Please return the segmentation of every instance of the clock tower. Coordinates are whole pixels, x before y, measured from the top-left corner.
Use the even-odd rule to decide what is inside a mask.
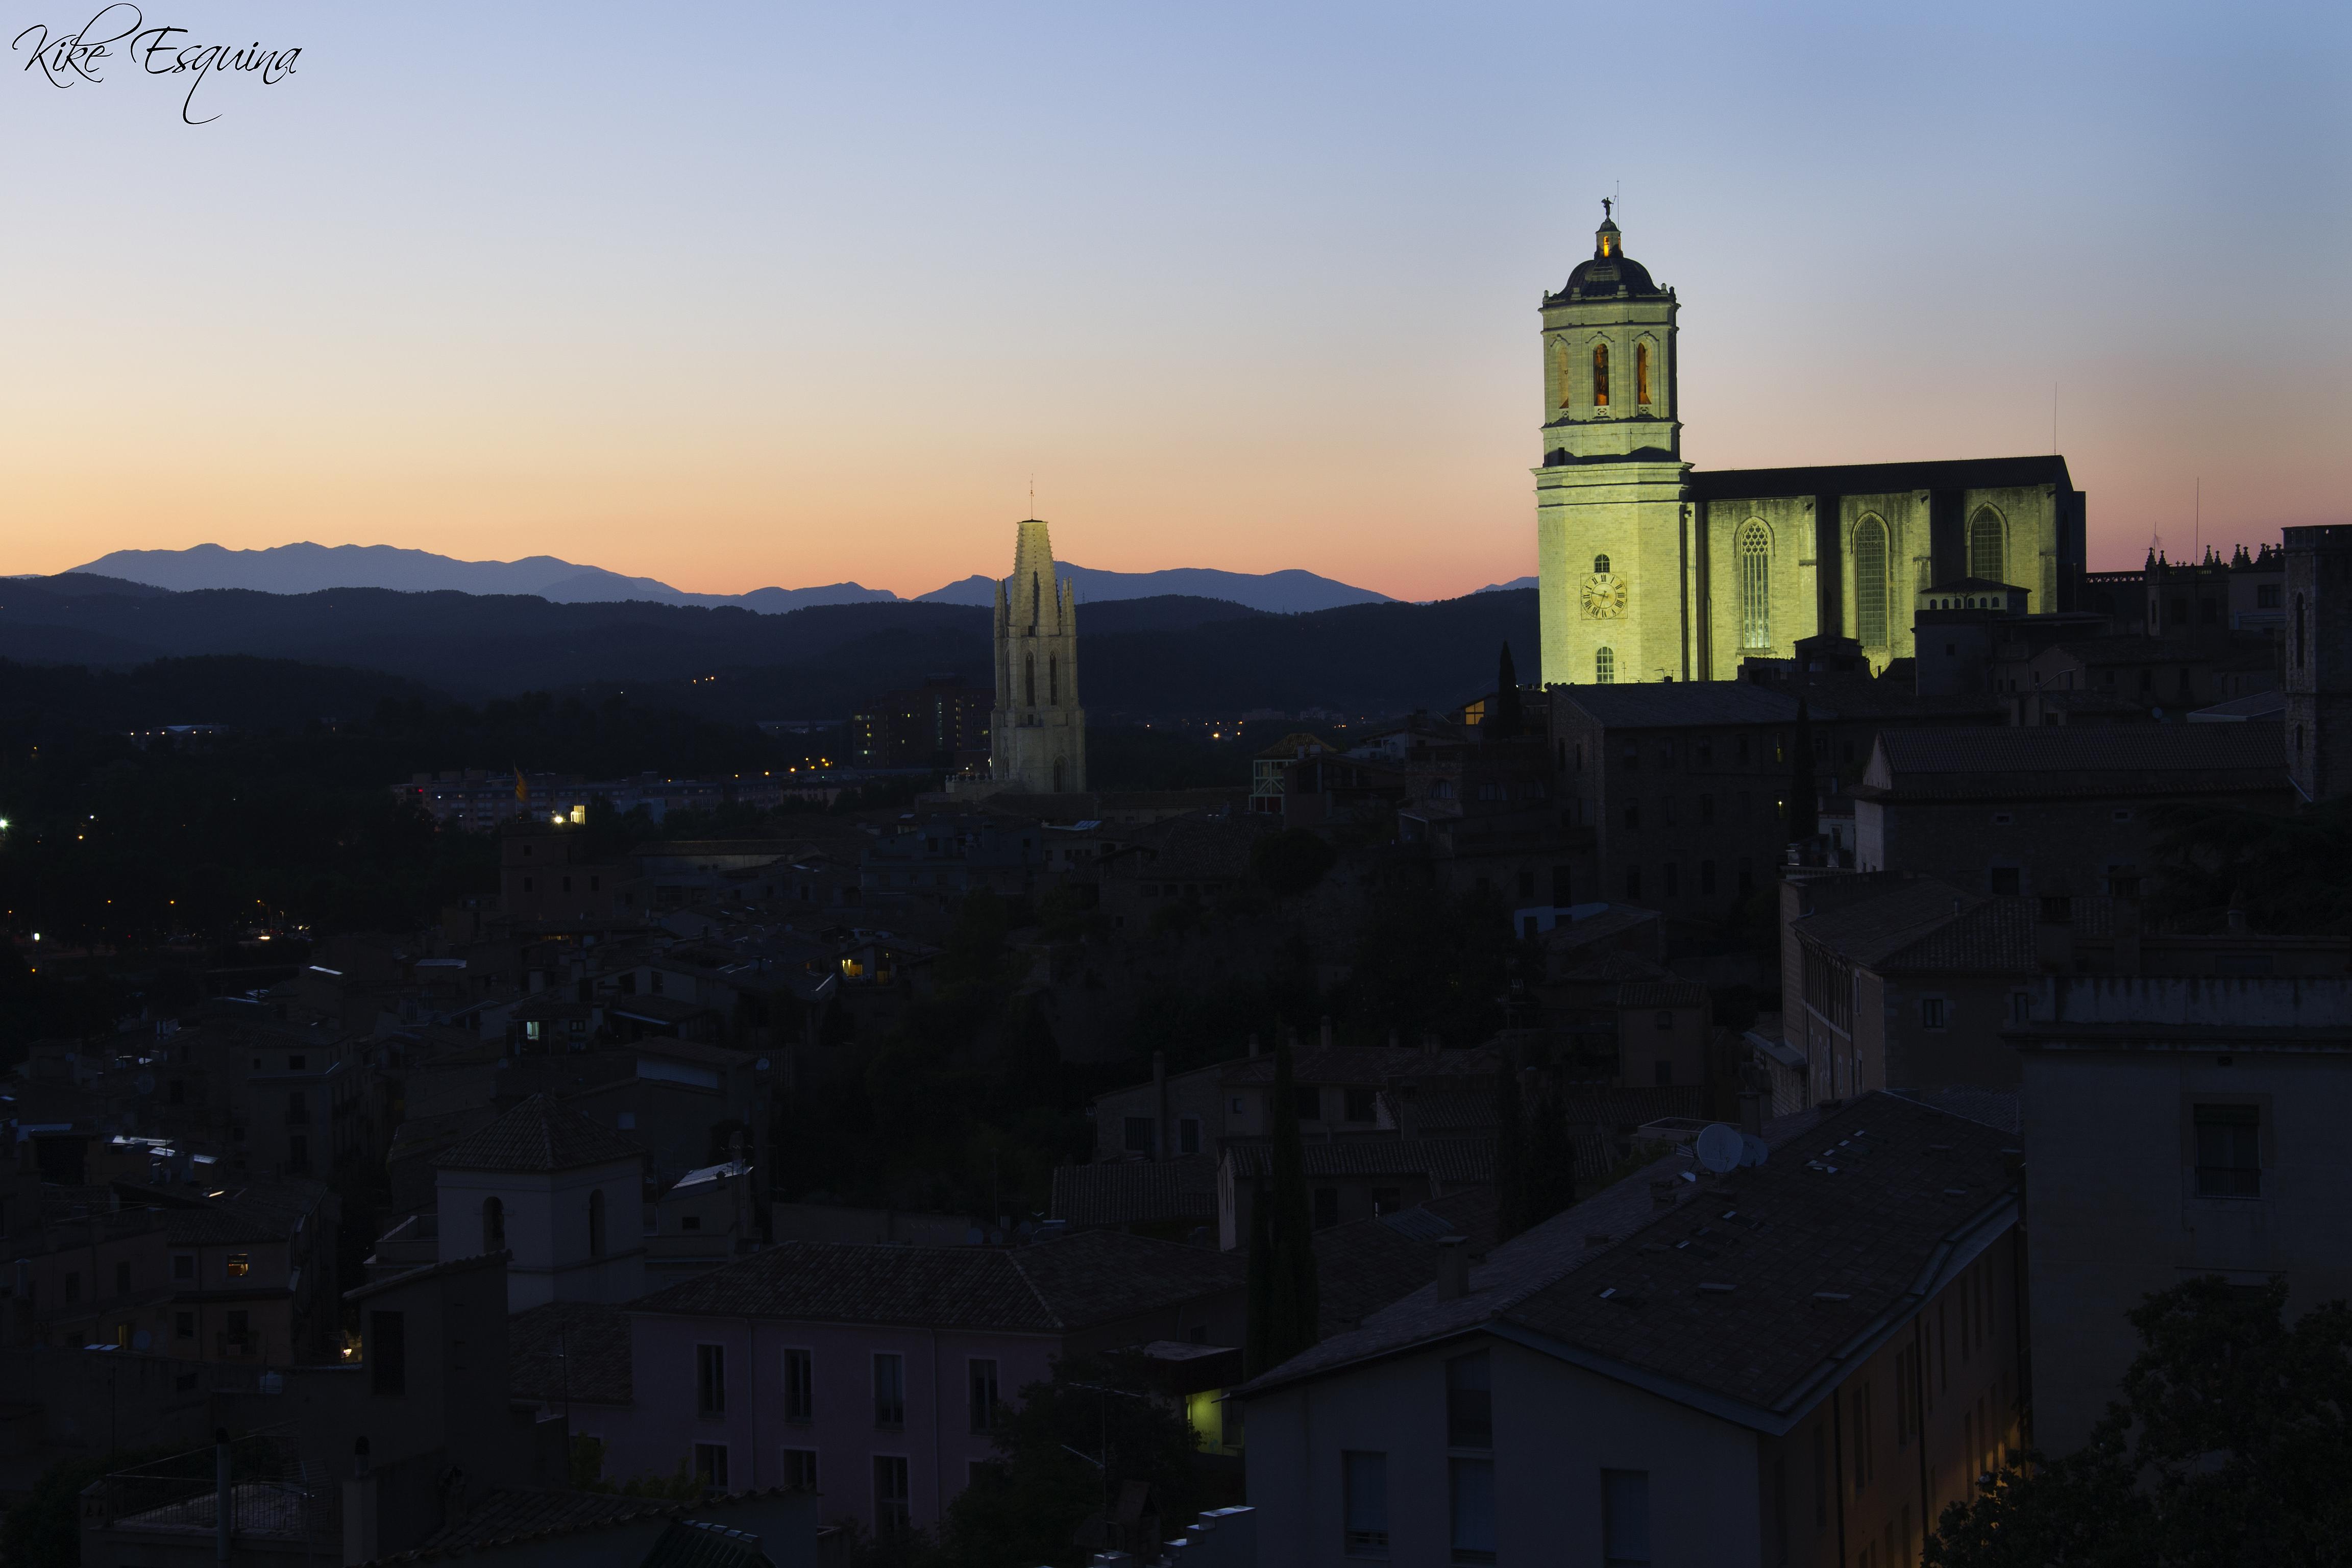
[[[1676,373],[1676,297],[1623,253],[1622,234],[1606,202],[1593,252],[1541,306],[1544,405],[1542,465],[1536,468],[1542,681],[1547,684],[1690,679],[1688,551]]]

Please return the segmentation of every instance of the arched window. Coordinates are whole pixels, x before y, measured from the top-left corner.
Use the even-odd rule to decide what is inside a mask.
[[[1065,759],[1057,758],[1054,761],[1052,774],[1052,789],[1055,794],[1065,793]]]
[[[2293,638],[2294,668],[2300,670],[2305,667],[2305,596],[2299,593],[2294,598]]]
[[[1769,605],[1770,576],[1770,541],[1761,523],[1750,522],[1740,532],[1738,547],[1742,648],[1754,649],[1769,648],[1771,645]]]
[[[1595,683],[1605,684],[1613,683],[1614,676],[1613,649],[1605,647],[1595,650]]]
[[[1034,654],[1024,655],[1024,705],[1034,707],[1036,701],[1035,695],[1034,667]]]
[[[1875,518],[1865,518],[1856,529],[1853,547],[1857,638],[1866,647],[1885,647],[1888,637],[1887,531],[1883,522]]]
[[[1595,575],[1606,575],[1612,571],[1610,558],[1605,554],[1597,554],[1593,560],[1592,571]]]
[[[1653,403],[1651,359],[1651,346],[1646,341],[1636,344],[1635,374],[1637,406],[1645,408],[1650,407]]]
[[[1058,705],[1058,655],[1049,654],[1048,668],[1048,705]]]
[[[1031,622],[1033,628],[1037,623],[1040,616],[1042,602],[1042,582],[1040,574],[1033,573],[1033,598]]]
[[[498,1196],[489,1196],[482,1205],[483,1249],[487,1253],[503,1249],[505,1246],[502,1202]]]
[[[1566,408],[1571,405],[1574,364],[1572,352],[1569,344],[1561,342],[1556,344],[1557,402],[1559,407]]]
[[[1592,353],[1592,405],[1597,407],[1607,407],[1610,403],[1610,378],[1608,344],[1595,343]]]
[[[1969,531],[1969,570],[1971,576],[1995,582],[2006,582],[2003,527],[1999,514],[1988,508],[1979,510],[1970,521]]]
[[[588,1247],[591,1258],[600,1258],[604,1256],[606,1245],[605,1207],[604,1196],[600,1188],[590,1192],[588,1202]]]

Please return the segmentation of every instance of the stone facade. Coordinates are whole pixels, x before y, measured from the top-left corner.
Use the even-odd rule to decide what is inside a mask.
[[[2296,527],[2284,530],[2286,646],[2284,682],[2289,778],[2305,801],[2329,799],[2352,792],[2352,617],[2346,601],[2352,601],[2352,525]]]
[[[1013,573],[997,586],[993,619],[996,699],[991,724],[991,776],[997,787],[1039,794],[1064,794],[1086,790],[1085,714],[1078,703],[1075,616],[1075,584],[1056,575],[1047,523],[1033,519],[1019,523]]]
[[[1977,575],[2025,589],[2033,612],[2072,608],[2084,564],[2084,502],[2059,457],[1698,472],[1680,458],[1676,295],[1624,254],[1616,225],[1603,221],[1593,256],[1542,302],[1543,458],[1536,473],[1543,679],[1546,685],[1730,679],[1747,656],[1788,657],[1798,639],[1823,633],[1857,638],[1875,668],[1913,653],[1909,615],[1918,593],[1936,582]]]

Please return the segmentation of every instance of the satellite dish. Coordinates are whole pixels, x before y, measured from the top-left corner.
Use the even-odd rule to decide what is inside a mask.
[[[1759,1138],[1753,1135],[1743,1135],[1743,1152],[1741,1161],[1742,1166],[1759,1166],[1766,1163],[1769,1147]]]
[[[1708,1125],[1696,1136],[1696,1150],[1697,1161],[1704,1169],[1717,1174],[1726,1173],[1738,1167],[1744,1153],[1742,1136],[1736,1129],[1720,1122]]]
[[[132,1348],[143,1352],[149,1349],[152,1342],[152,1334],[148,1331],[141,1330],[135,1332],[132,1339]]]
[[[155,1079],[151,1073],[140,1073],[133,1081],[138,1093],[143,1096],[152,1093],[155,1086]]]

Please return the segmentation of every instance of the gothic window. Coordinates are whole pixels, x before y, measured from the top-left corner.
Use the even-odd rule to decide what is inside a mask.
[[[1969,531],[1969,570],[1970,575],[1991,582],[2005,582],[2003,525],[1998,514],[1988,508],[1978,511],[1970,521]]]
[[[1856,635],[1864,647],[1885,647],[1887,642],[1887,537],[1885,524],[1874,517],[1864,520],[1855,531],[1853,553],[1855,578]]]
[[[1597,407],[1607,407],[1610,403],[1610,375],[1608,345],[1604,342],[1595,344],[1592,353],[1592,405]]]
[[[1761,523],[1750,522],[1742,530],[1738,543],[1741,621],[1741,647],[1754,650],[1771,647],[1769,617],[1770,542]]]
[[[1595,683],[1605,684],[1613,683],[1614,676],[1613,650],[1606,647],[1597,649],[1595,656]]]
[[[502,1250],[505,1246],[502,1202],[498,1196],[491,1196],[485,1200],[482,1206],[483,1246],[485,1252]]]
[[[1646,341],[1636,344],[1635,374],[1636,403],[1638,406],[1645,408],[1653,405],[1651,346]]]
[[[1612,571],[1610,558],[1605,554],[1598,554],[1594,559],[1592,571],[1595,575],[1606,575]]]
[[[1042,582],[1040,574],[1033,573],[1033,600],[1031,620],[1033,627],[1037,624],[1040,616],[1042,602]]]
[[[601,1189],[595,1189],[589,1195],[587,1209],[588,1227],[588,1249],[591,1258],[603,1258],[605,1252],[606,1237],[604,1196]]]
[[[1024,705],[1034,707],[1036,703],[1034,654],[1024,656]]]
[[[2305,596],[2299,593],[2294,600],[2294,616],[2293,656],[2294,668],[2299,670],[2305,668]]]
[[[1057,795],[1065,792],[1065,759],[1057,758],[1054,761],[1052,773],[1052,791]]]
[[[1058,655],[1049,655],[1048,667],[1048,705],[1058,705]]]
[[[1570,406],[1572,400],[1573,363],[1572,353],[1567,342],[1556,343],[1556,363],[1558,392],[1558,405],[1563,408]]]

